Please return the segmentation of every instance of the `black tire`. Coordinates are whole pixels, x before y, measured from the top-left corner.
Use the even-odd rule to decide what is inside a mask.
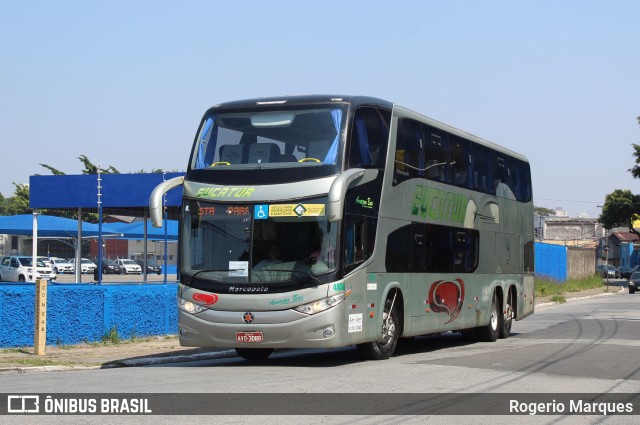
[[[19,275],[18,281],[21,282],[25,282],[26,280],[24,275]]]
[[[629,288],[629,294],[634,294],[636,291],[636,289],[631,287],[630,285]]]
[[[500,329],[502,325],[502,318],[501,309],[499,305],[497,294],[495,291],[492,298],[490,318],[489,322],[487,325],[477,328],[477,335],[479,340],[485,342],[495,342],[498,338],[500,333]]]
[[[120,269],[120,274],[126,274],[126,270],[124,269]]]
[[[270,348],[236,348],[235,350],[238,355],[246,360],[251,361],[261,361],[265,360],[273,353],[274,349]]]
[[[505,307],[499,311],[502,316],[501,326],[500,327],[499,338],[509,338],[514,316],[512,291],[508,289],[507,294],[507,302]]]
[[[384,310],[381,333],[381,340],[359,344],[356,346],[359,353],[364,359],[371,360],[384,360],[389,358],[395,350],[400,336],[400,329],[397,308],[395,304],[391,310],[392,299],[387,299]]]

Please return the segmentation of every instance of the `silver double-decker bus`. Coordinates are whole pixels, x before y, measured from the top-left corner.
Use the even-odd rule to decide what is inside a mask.
[[[183,198],[180,216],[178,314],[180,344],[188,347],[234,347],[239,355],[250,360],[264,359],[279,348],[334,348],[354,345],[366,359],[386,359],[394,352],[399,338],[453,331],[468,338],[491,341],[509,336],[512,323],[534,312],[533,259],[533,206],[529,163],[524,156],[384,100],[370,97],[314,95],[242,100],[215,105],[204,114],[195,138],[186,175],[160,184],[150,197],[150,211],[155,226],[163,225],[163,193],[182,184]]]

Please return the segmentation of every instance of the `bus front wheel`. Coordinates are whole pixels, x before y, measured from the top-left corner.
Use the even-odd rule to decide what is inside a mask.
[[[363,358],[371,360],[384,360],[389,358],[394,352],[398,342],[400,329],[397,310],[397,306],[392,306],[392,301],[387,299],[384,310],[382,324],[381,340],[358,344],[356,345],[358,352]]]
[[[246,360],[251,361],[260,361],[265,360],[275,351],[271,348],[236,348],[235,350],[238,355]]]

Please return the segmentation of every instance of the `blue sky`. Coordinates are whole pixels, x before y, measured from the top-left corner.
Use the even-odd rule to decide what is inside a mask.
[[[634,0],[610,1],[430,1],[232,1],[25,1],[0,3],[0,142],[4,150],[0,178],[0,194],[12,196],[15,183],[27,183],[30,175],[50,173],[38,164],[46,163],[69,174],[79,174],[83,167],[77,157],[86,154],[93,163],[127,172],[156,169],[185,170],[197,124],[207,107],[229,100],[278,95],[320,93],[369,95],[387,99],[526,155],[532,164],[535,205],[546,207],[562,207],[573,216],[585,212],[595,218],[606,195],[616,189],[629,189],[638,194],[639,183],[626,170],[633,166],[631,142],[640,144],[640,129],[635,118],[640,115],[640,2]]]

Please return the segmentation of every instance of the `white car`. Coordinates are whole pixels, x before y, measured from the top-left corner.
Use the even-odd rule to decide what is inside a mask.
[[[34,279],[44,279],[55,280],[57,276],[55,272],[43,262],[41,260],[37,259],[35,274],[32,265],[32,257],[24,256],[5,256],[0,263],[0,281],[20,282],[33,281]]]
[[[80,265],[81,274],[82,273],[92,273],[97,269],[97,265],[93,262],[90,260],[85,258],[81,258]],[[75,259],[69,259],[70,263],[75,267]]]
[[[72,274],[75,272],[75,268],[73,264],[67,260],[62,258],[54,257],[50,257],[51,265],[55,273],[59,274],[63,274],[67,273]]]
[[[129,259],[119,259],[114,261],[120,268],[121,274],[139,274],[142,272],[142,268],[134,261]]]

